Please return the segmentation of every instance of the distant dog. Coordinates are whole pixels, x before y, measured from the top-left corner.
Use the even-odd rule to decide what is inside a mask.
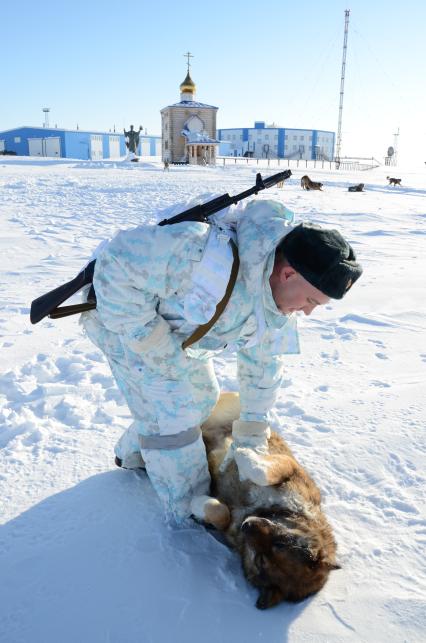
[[[287,179],[284,179],[276,183],[277,187],[278,188],[283,188],[284,186],[285,180]],[[289,178],[289,176],[285,177],[288,178]]]
[[[315,593],[323,587],[331,570],[340,568],[335,562],[336,546],[331,528],[321,510],[320,503],[320,492],[311,478],[298,463],[282,438],[273,433],[269,441],[269,455],[263,456],[263,464],[267,464],[270,486],[259,486],[249,481],[240,481],[237,467],[233,458],[224,458],[232,441],[231,432],[232,421],[239,417],[239,399],[237,394],[225,393],[221,397],[212,414],[202,427],[203,437],[207,450],[212,483],[211,493],[215,498],[202,497],[194,513],[196,517],[224,532],[227,542],[241,554],[244,573],[248,581],[258,588],[260,593],[256,605],[260,609],[266,609],[284,601],[297,602]]]
[[[389,183],[389,185],[391,185],[393,184],[394,186],[399,185],[401,186],[401,179],[399,178],[394,178],[387,176],[386,178],[388,179]]]
[[[312,181],[307,175],[304,175],[301,179],[301,185],[302,189],[311,190],[322,190],[323,184],[324,183]]]
[[[170,161],[166,160],[164,162],[164,171],[169,171],[169,162]]]
[[[362,183],[359,184],[354,186],[349,186],[348,189],[349,192],[362,192],[364,189],[364,184]]]

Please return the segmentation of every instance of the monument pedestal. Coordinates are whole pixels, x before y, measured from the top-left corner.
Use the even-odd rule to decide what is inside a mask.
[[[125,160],[128,162],[137,162],[139,161],[139,157],[137,157],[135,153],[131,152],[129,152]]]

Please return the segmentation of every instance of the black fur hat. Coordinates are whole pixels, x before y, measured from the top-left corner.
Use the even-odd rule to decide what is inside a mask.
[[[302,223],[297,226],[280,242],[278,249],[288,261],[293,268],[298,272],[311,284],[329,297],[335,299],[341,299],[353,284],[362,275],[362,266],[356,262],[356,257],[352,248],[338,231],[334,229],[326,229],[311,223]]]

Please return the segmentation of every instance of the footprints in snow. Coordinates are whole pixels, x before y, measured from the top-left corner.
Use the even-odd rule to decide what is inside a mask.
[[[69,357],[61,357],[54,359],[45,354],[41,353],[18,369],[4,373],[0,381],[0,422],[2,429],[0,436],[0,448],[7,448],[8,454],[12,455],[23,448],[37,449],[42,447],[54,454],[70,447],[75,430],[108,431],[111,426],[118,425],[123,428],[127,424],[128,412],[123,399],[112,378],[100,352],[84,353],[76,349]]]

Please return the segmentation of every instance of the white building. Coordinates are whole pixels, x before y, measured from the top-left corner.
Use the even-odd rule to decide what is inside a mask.
[[[233,156],[248,156],[256,158],[282,158],[316,160],[322,159],[331,161],[334,157],[335,133],[328,131],[280,127],[274,124],[266,126],[264,121],[256,121],[253,128],[230,128],[218,130],[218,137],[220,141],[219,154]]]

